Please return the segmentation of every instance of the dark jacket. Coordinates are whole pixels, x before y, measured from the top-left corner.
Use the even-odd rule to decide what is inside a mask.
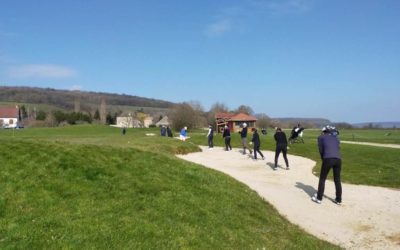
[[[226,137],[230,137],[230,130],[231,129],[228,128],[224,129],[222,137],[225,138]]]
[[[247,137],[247,131],[248,131],[247,127],[245,127],[243,128],[242,129],[240,133],[242,139],[243,138]]]
[[[340,148],[340,142],[338,138],[337,137],[333,135],[328,133],[329,134],[324,134],[318,137],[318,145],[321,158],[321,159],[334,158],[341,159]]]
[[[253,141],[254,147],[259,147],[260,145],[260,140],[259,135],[256,129],[253,134],[252,141],[251,139],[252,143]]]
[[[287,140],[286,134],[283,132],[277,132],[274,134],[274,138],[276,142],[277,147],[278,146],[287,146],[288,143]]]

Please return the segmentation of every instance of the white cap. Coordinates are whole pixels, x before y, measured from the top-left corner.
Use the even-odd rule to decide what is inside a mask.
[[[243,127],[246,127],[248,125],[245,123],[243,123]]]

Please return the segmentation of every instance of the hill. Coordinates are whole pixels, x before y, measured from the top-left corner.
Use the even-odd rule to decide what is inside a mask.
[[[93,112],[98,109],[103,99],[107,103],[107,108],[110,112],[125,111],[126,109],[134,107],[141,108],[147,112],[151,113],[164,112],[172,107],[175,103],[161,100],[121,94],[115,94],[95,92],[60,90],[49,88],[25,87],[14,87],[0,86],[0,101],[2,102],[24,104],[35,104],[41,106],[46,110],[53,109],[59,109],[67,111],[73,111],[78,104],[80,110],[88,112]]]
[[[328,124],[332,124],[333,123],[329,120],[324,118],[271,118],[281,124],[292,124],[289,126],[293,126],[298,124],[299,122],[303,127],[307,128],[308,127],[322,127]]]
[[[358,123],[352,124],[354,127],[359,128],[400,128],[400,121],[396,121],[398,122],[372,122]]]

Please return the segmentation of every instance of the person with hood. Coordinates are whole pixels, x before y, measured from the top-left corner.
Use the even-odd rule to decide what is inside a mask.
[[[280,127],[276,128],[276,133],[274,134],[274,138],[276,142],[275,158],[274,165],[274,170],[277,170],[277,165],[279,156],[281,152],[283,153],[283,157],[285,161],[286,165],[286,169],[289,170],[289,165],[287,157],[287,149],[288,143],[286,135],[282,130]]]
[[[180,140],[185,141],[187,137],[187,128],[185,125],[185,127],[181,129],[180,134]]]
[[[247,134],[248,130],[247,125],[246,123],[243,123],[242,128],[243,129],[239,132],[241,136],[241,139],[243,147],[243,154],[246,154],[246,150],[247,148],[250,152],[250,154],[252,154],[252,150],[248,147],[247,142]]]
[[[253,136],[251,142],[252,140],[253,145],[254,155],[254,159],[257,160],[257,151],[261,156],[264,161],[264,156],[260,150],[260,146],[261,144],[260,140],[259,135],[256,128],[252,128]]]
[[[213,141],[214,131],[212,126],[210,125],[209,124],[209,128],[207,136],[208,140],[208,143],[209,149],[213,148]]]
[[[226,125],[225,125],[222,137],[224,138],[226,150],[227,152],[229,147],[229,150],[232,150],[232,147],[230,143],[231,139],[230,130],[228,126]]]
[[[163,124],[161,127],[161,132],[160,130],[161,136],[166,136],[166,128]]]
[[[335,203],[340,205],[342,201],[342,189],[340,176],[341,174],[341,163],[340,142],[336,135],[337,131],[331,131],[329,126],[322,129],[322,134],[318,138],[318,146],[320,155],[323,162],[322,163],[319,181],[317,194],[312,197],[312,201],[320,204],[323,198],[325,186],[325,182],[331,168],[333,169],[333,173],[336,193]]]

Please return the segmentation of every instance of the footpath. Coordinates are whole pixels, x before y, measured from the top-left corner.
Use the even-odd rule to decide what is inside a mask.
[[[318,178],[311,172],[316,162],[303,157],[288,155],[291,170],[286,170],[281,155],[279,161],[280,165],[277,171],[273,171],[274,151],[263,151],[266,160],[253,160],[248,155],[244,155],[237,149],[226,151],[218,146],[211,150],[206,147],[201,147],[203,151],[186,155],[178,155],[178,157],[220,171],[234,178],[250,187],[271,204],[292,223],[296,224],[311,234],[347,249],[400,249],[400,190],[386,188],[347,184],[343,184],[343,202],[341,206],[334,204],[335,193],[334,182],[327,180],[325,190],[325,196],[321,204],[313,203],[310,198],[316,193]]]

